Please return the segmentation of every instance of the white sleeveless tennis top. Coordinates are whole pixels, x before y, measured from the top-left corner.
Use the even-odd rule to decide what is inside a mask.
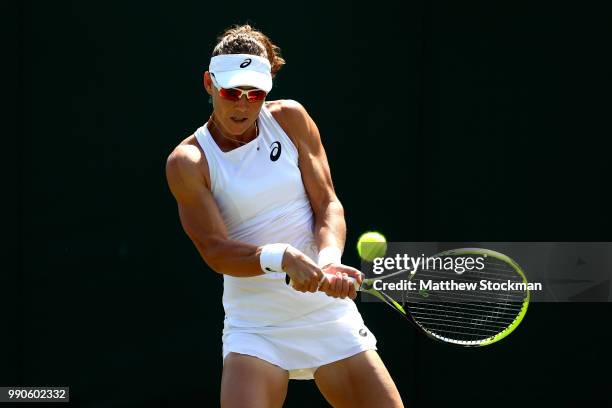
[[[223,152],[212,138],[206,124],[196,131],[195,136],[207,158],[211,181],[211,190],[227,227],[230,239],[259,246],[270,243],[286,242],[300,250],[317,262],[318,251],[313,234],[314,218],[311,206],[305,190],[298,165],[298,150],[264,104],[258,118],[259,135],[252,141],[231,151]],[[321,293],[299,293],[285,284],[285,273],[269,273],[255,277],[235,277],[224,275],[223,305],[226,313],[226,325],[233,327],[258,327],[276,324],[298,318],[321,308],[336,305],[340,317],[348,308],[357,310],[351,299],[338,300]]]

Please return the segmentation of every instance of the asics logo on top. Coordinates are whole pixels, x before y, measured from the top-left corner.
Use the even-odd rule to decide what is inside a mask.
[[[241,68],[244,68],[250,65],[252,61],[252,59],[248,58],[244,60],[240,65]]]
[[[281,145],[279,141],[274,141],[270,146],[272,149],[270,153],[270,160],[274,162],[278,160],[281,154]]]

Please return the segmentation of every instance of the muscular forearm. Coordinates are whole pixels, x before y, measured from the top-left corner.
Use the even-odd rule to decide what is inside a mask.
[[[203,243],[193,240],[198,251],[209,267],[218,273],[238,277],[250,277],[264,274],[261,268],[260,259],[261,247],[236,241],[225,239],[210,239]]]
[[[315,229],[314,233],[316,242],[319,250],[329,247],[336,247],[343,251],[346,238],[346,225],[344,215],[344,210],[340,202],[336,200],[330,201],[315,212]]]
[[[237,241],[219,238],[207,240],[205,247],[195,240],[196,246],[204,259],[210,267],[218,273],[236,277],[249,277],[262,275],[264,270],[269,272],[278,271],[284,271],[293,279],[296,290],[313,292],[317,290],[321,277],[321,271],[310,258],[297,249],[286,243],[279,243],[267,244],[259,247]]]

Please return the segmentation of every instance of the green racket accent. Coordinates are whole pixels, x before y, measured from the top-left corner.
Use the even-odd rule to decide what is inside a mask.
[[[389,303],[394,307],[400,312],[405,315],[407,314],[403,307],[393,299],[387,295],[376,290],[372,289],[363,289],[360,291],[368,293],[376,297],[384,302]]]
[[[377,290],[373,288],[374,281],[383,280],[392,276],[403,275],[409,276],[408,280],[412,280],[415,275],[405,271],[400,271],[378,278],[373,278],[365,279],[358,290],[369,294],[379,299],[392,307],[413,323],[431,338],[455,345],[468,346],[475,347],[489,345],[497,342],[506,337],[516,329],[523,319],[527,311],[530,299],[530,293],[526,276],[518,264],[508,256],[493,250],[478,248],[462,248],[442,252],[433,256],[436,257],[460,256],[465,255],[477,255],[485,257],[489,257],[498,260],[511,267],[508,271],[514,270],[519,277],[525,285],[525,296],[522,300],[522,306],[520,300],[516,300],[514,311],[517,313],[507,327],[495,334],[485,338],[472,340],[462,340],[454,339],[435,333],[428,329],[424,323],[419,321],[419,316],[416,317],[411,314],[410,305],[406,311],[403,305],[399,303],[386,293]],[[419,296],[426,301],[432,294],[425,290],[419,290]],[[421,315],[420,317],[427,320],[427,315]],[[455,312],[450,311],[451,315]],[[460,325],[465,323],[458,322]],[[416,275],[420,275],[417,271]]]
[[[464,248],[444,252],[437,255],[441,256],[448,255],[484,255],[493,257],[506,263],[513,267],[515,271],[519,274],[526,286],[528,283],[527,279],[522,269],[514,260],[502,253],[488,249],[476,248]],[[496,335],[486,339],[482,340],[478,346],[483,346],[495,343],[503,339],[515,330],[522,321],[526,314],[530,299],[530,292],[527,286],[526,295],[521,310],[512,323],[504,330]]]

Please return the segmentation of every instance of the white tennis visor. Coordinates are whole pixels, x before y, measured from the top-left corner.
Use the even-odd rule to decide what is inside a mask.
[[[225,54],[212,57],[209,66],[209,71],[214,77],[218,85],[223,88],[234,88],[244,86],[248,86],[260,89],[269,92],[272,87],[271,65],[267,59],[259,56],[247,54]]]

